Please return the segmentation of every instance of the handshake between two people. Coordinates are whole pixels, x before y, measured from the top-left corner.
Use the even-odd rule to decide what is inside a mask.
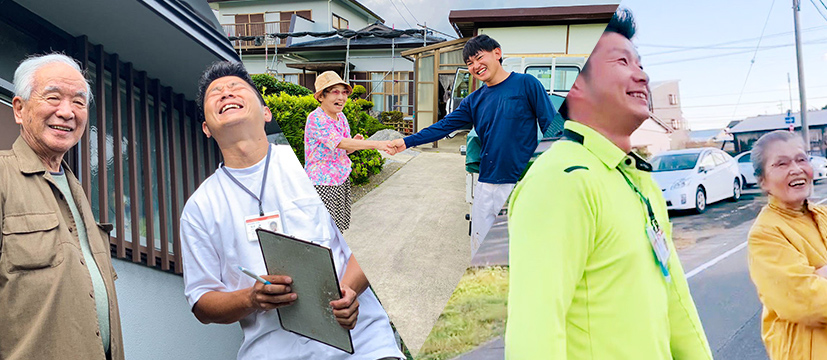
[[[349,154],[356,150],[373,149],[383,151],[390,155],[394,155],[406,149],[405,143],[403,139],[387,140],[383,141],[365,140],[363,135],[359,134],[353,136],[352,140],[355,140],[358,144],[362,144],[364,146],[354,146],[349,149],[346,148]]]

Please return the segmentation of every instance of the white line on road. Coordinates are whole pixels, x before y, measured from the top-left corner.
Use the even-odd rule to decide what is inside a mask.
[[[739,251],[747,246],[747,240],[732,249],[705,263],[688,272],[685,276],[687,280],[710,267],[714,265],[735,253]]]
[[[749,242],[746,241],[713,259],[701,265],[686,273],[685,276],[687,280],[721,261],[746,247]],[[819,205],[827,201],[827,197],[822,199],[815,203],[815,205]],[[740,207],[735,210],[739,210],[749,205],[749,204]]]

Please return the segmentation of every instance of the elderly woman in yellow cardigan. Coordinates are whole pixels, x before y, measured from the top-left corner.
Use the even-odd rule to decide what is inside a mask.
[[[757,288],[759,297],[764,306],[762,324],[762,338],[770,358],[774,360],[785,359],[827,359],[827,250],[827,207],[811,204],[806,200],[812,194],[813,180],[813,171],[800,136],[786,131],[776,131],[764,135],[753,145],[752,156],[756,176],[762,189],[768,194],[769,202],[760,212],[749,233],[749,261],[750,275]]]

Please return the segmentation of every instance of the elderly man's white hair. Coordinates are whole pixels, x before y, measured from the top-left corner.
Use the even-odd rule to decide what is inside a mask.
[[[13,82],[15,96],[18,96],[24,100],[29,100],[34,87],[34,73],[45,65],[56,63],[62,63],[70,66],[83,75],[83,72],[78,62],[69,56],[59,53],[51,53],[51,54],[31,56],[22,62],[15,71]],[[90,86],[84,75],[86,90],[86,100],[88,104],[91,99],[91,95]]]

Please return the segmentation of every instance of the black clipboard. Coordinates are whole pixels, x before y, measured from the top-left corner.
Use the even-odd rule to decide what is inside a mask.
[[[297,300],[290,306],[277,308],[281,328],[344,351],[350,354],[354,353],[352,338],[349,330],[345,329],[336,320],[329,302],[342,298],[331,250],[323,246],[282,234],[263,229],[256,229],[257,235],[267,271],[269,275],[286,275],[291,277],[293,281],[291,288],[297,295]]]

